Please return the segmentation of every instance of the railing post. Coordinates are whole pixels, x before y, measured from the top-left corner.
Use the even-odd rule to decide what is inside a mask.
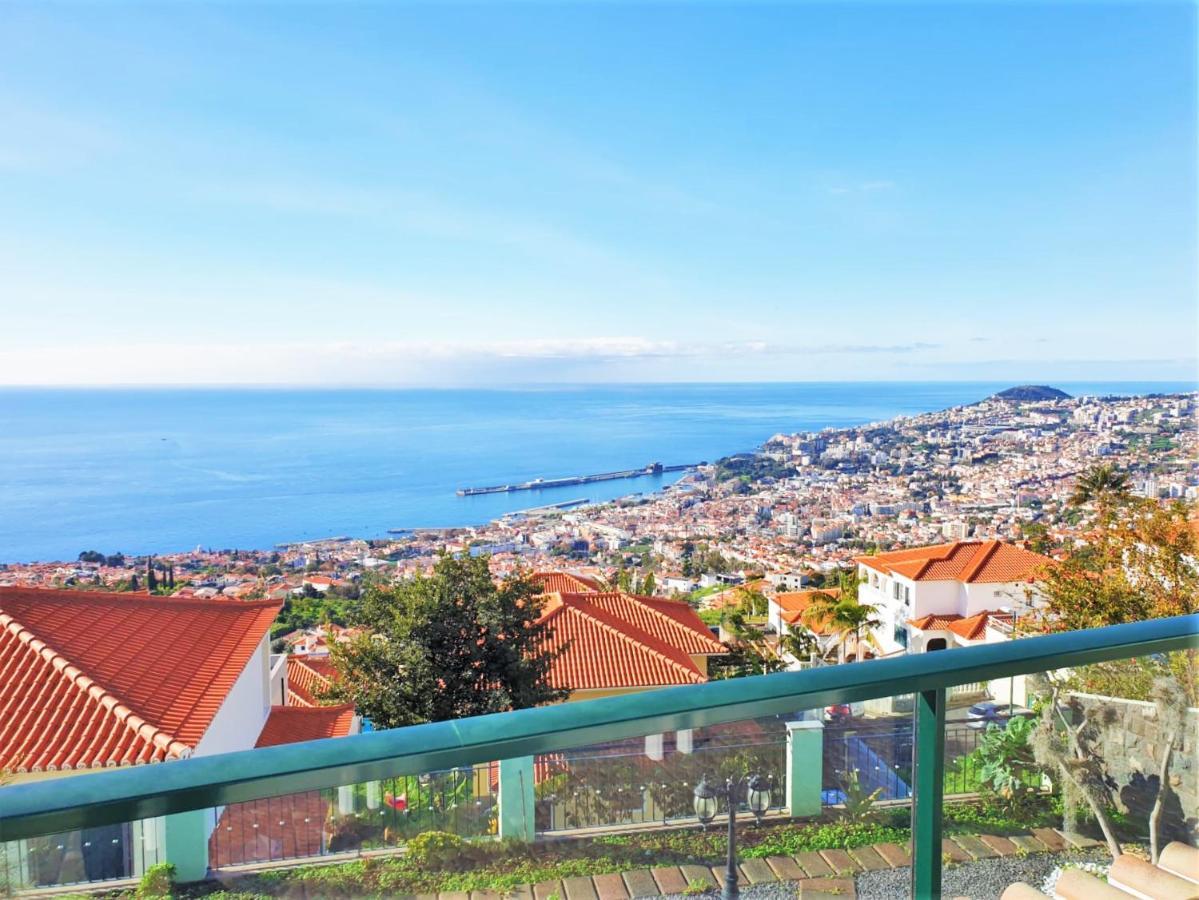
[[[200,809],[164,816],[164,844],[163,849],[166,861],[174,865],[176,879],[181,882],[201,881],[207,877],[208,868],[209,810]]]
[[[942,819],[946,692],[944,688],[919,692],[915,699],[915,788],[912,818],[913,860],[912,873],[912,897],[937,899],[941,898],[942,852]]]
[[[498,834],[501,839],[511,839],[528,842],[534,841],[536,836],[534,776],[534,759],[532,756],[499,761],[498,796]]]
[[[787,721],[787,756],[785,796],[791,818],[820,815],[822,807],[823,753],[823,722],[816,720]]]

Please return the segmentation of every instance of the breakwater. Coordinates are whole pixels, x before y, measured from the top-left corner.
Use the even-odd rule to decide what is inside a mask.
[[[690,470],[706,463],[699,463],[665,466],[658,462],[653,462],[642,468],[560,478],[548,479],[539,478],[524,482],[492,486],[459,488],[456,492],[458,496],[470,496],[556,488],[614,480],[637,478],[642,476]]]

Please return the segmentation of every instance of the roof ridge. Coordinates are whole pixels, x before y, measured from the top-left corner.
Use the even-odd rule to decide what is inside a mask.
[[[686,665],[659,650],[654,644],[668,646],[652,635],[633,624],[618,620],[620,625],[625,626],[645,637],[645,640],[636,638],[611,621],[616,618],[602,609],[584,609],[578,605],[564,603],[562,608],[591,619],[599,626],[615,635],[622,641],[642,648],[663,661],[691,677],[703,677],[693,665]]]
[[[147,605],[202,607],[220,606],[243,609],[267,608],[280,605],[280,601],[267,599],[245,600],[225,596],[211,597],[198,597],[186,595],[152,595],[142,591],[134,592],[86,591],[57,588],[46,588],[15,585],[0,586],[0,602],[8,595],[17,596],[31,592],[38,594],[38,601],[52,600],[97,602],[102,601],[142,608]]]
[[[139,715],[129,703],[88,675],[9,613],[0,612],[0,625],[33,655],[39,658],[58,675],[130,730],[137,737],[160,749],[167,757],[187,758],[192,755],[193,747]]]
[[[976,551],[970,562],[966,566],[958,578],[964,583],[971,583],[986,563],[998,550],[1001,542],[996,539],[992,539],[981,544],[980,549]]]

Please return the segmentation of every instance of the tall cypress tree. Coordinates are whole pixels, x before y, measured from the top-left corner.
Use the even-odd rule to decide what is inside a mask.
[[[152,558],[148,558],[147,561],[146,571],[147,579],[147,589],[150,593],[154,593],[157,589],[157,581]]]

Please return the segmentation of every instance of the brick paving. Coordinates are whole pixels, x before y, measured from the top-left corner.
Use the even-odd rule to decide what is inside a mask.
[[[752,858],[744,861],[741,865],[741,869],[749,883],[754,884],[778,881],[777,877],[765,859],[759,858]]]
[[[847,899],[855,897],[854,875],[861,872],[911,866],[911,845],[886,843],[849,850],[833,849],[742,860],[738,871],[742,885],[782,882],[795,884],[799,900]],[[580,876],[519,886],[505,895],[511,900],[624,900],[680,894],[697,882],[714,892],[723,885],[725,867],[669,866],[592,876]],[[993,835],[957,835],[943,840],[943,852],[952,863],[965,863],[976,859],[1094,847],[1100,842],[1052,829],[1038,828],[1028,834],[1005,837]],[[438,895],[418,895],[412,900],[498,900],[500,893],[489,891],[445,892]]]

